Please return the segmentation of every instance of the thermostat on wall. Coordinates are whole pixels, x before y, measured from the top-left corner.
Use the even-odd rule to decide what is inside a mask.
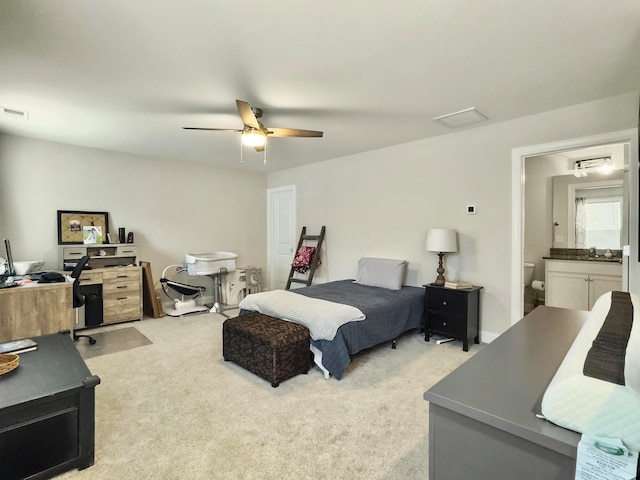
[[[466,210],[467,208],[467,214],[472,215],[476,214],[477,212],[477,206],[475,205],[467,205]]]

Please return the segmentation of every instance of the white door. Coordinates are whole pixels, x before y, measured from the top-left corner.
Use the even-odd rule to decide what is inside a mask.
[[[286,288],[294,253],[297,244],[296,217],[296,185],[267,189],[267,197],[268,267],[269,290]]]

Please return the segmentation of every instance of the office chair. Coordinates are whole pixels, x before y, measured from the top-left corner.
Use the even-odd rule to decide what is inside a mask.
[[[73,287],[73,307],[75,310],[77,321],[78,309],[85,304],[85,296],[80,291],[80,280],[79,278],[90,257],[88,256],[83,256],[78,262],[71,274],[71,276],[74,280]],[[77,334],[75,330],[73,330],[73,340],[76,341],[83,337],[88,339],[89,344],[94,345],[97,341],[89,335],[83,334]]]

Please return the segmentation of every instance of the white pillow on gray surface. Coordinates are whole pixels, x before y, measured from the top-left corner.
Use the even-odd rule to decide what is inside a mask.
[[[406,260],[387,259],[367,257],[359,259],[357,275],[355,282],[359,284],[396,290],[401,289],[403,279],[406,267]]]

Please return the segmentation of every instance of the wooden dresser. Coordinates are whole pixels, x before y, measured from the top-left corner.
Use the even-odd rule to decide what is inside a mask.
[[[91,285],[101,285],[102,289],[103,315],[103,324],[109,324],[139,319],[143,319],[142,288],[142,268],[137,266],[100,268],[83,271],[80,277],[80,287]]]

